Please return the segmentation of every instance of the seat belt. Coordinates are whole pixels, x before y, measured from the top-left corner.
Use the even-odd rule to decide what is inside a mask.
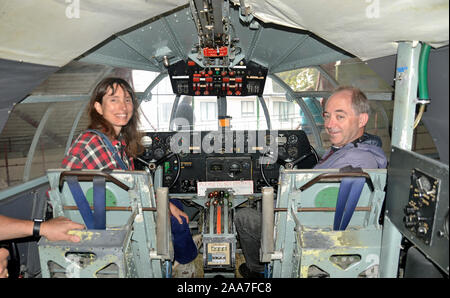
[[[93,176],[93,195],[94,217],[94,225],[95,229],[106,229],[106,188],[105,177],[101,176]]]
[[[97,177],[97,176],[93,178],[94,190],[93,189],[94,196],[93,200],[94,210],[94,215],[92,212],[88,202],[83,192],[76,176],[66,176],[66,180],[73,197],[81,215],[88,230],[89,229],[106,229],[106,210],[105,203],[106,205],[105,192],[105,177]]]
[[[103,141],[114,158],[118,166],[123,170],[128,170],[128,168],[125,164],[123,160],[118,156],[118,152],[116,148],[113,146],[111,142],[106,135],[99,131],[94,129],[88,129],[87,131],[91,132],[98,135]]]
[[[333,229],[336,230],[345,230],[352,217],[356,206],[365,183],[365,178],[343,178],[340,185],[336,206]]]

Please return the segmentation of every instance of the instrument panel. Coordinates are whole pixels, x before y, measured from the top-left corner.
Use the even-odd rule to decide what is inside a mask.
[[[172,193],[197,193],[197,182],[214,181],[236,181],[253,180],[253,192],[260,193],[263,186],[277,186],[280,164],[287,168],[295,166],[299,168],[311,168],[318,162],[318,157],[311,145],[304,131],[300,130],[258,131],[240,131],[222,130],[224,131],[172,132],[148,132],[143,139],[145,151],[135,162],[136,169],[143,169],[148,162],[156,166],[162,166],[163,172],[163,186],[168,187]]]
[[[388,170],[388,184],[386,197],[391,199],[386,200],[386,213],[402,235],[412,242],[415,246],[448,275],[449,269],[449,226],[448,183],[449,175],[448,166],[439,162],[411,151],[393,147]]]

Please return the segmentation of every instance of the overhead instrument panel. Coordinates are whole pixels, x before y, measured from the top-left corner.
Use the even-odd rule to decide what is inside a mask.
[[[188,56],[202,67],[214,66],[217,67],[229,67],[238,63],[244,58],[239,46],[239,39],[235,37],[233,38],[230,33],[231,29],[229,10],[229,0],[190,0],[190,7],[196,27],[198,36],[198,43],[193,46],[192,53]]]
[[[200,66],[192,60],[180,61],[172,65],[168,69],[173,91],[177,95],[206,96],[248,96],[253,95],[258,96],[262,96],[267,75],[268,69],[252,61],[246,62],[242,59],[239,64],[233,67],[222,67],[216,66],[204,67]]]
[[[203,96],[248,96],[252,95],[261,96],[263,92],[266,78],[268,72],[267,68],[252,61],[246,61],[241,49],[240,40],[236,37],[230,21],[229,9],[230,5],[228,0],[190,0],[190,8],[197,31],[198,37],[198,42],[193,44],[191,52],[186,60],[179,61],[171,65],[167,64],[169,76],[171,81],[173,92],[178,95]]]

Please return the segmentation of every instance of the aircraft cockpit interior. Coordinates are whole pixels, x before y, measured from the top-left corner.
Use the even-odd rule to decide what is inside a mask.
[[[448,1],[402,1],[398,6],[375,0],[344,3],[297,1],[215,0],[127,1],[80,0],[50,1],[39,4],[0,0],[0,22],[10,26],[0,26],[0,85],[5,97],[0,96],[0,221],[5,217],[34,221],[63,217],[85,225],[86,229],[69,231],[81,240],[75,243],[31,236],[9,239],[0,226],[0,246],[9,252],[7,271],[10,278],[161,278],[184,277],[207,278],[245,278],[239,267],[251,258],[243,246],[244,237],[237,222],[246,211],[259,213],[260,227],[255,254],[261,268],[258,278],[387,278],[432,277],[449,279],[448,155]],[[89,124],[89,100],[97,83],[106,77],[120,77],[130,84],[136,95],[141,151],[133,160],[133,170],[65,169],[61,163],[73,143]],[[324,104],[339,86],[357,86],[368,98],[371,111],[364,132],[375,139],[388,161],[383,168],[316,168],[334,144],[325,125]],[[171,225],[173,204],[177,204],[190,217],[187,223],[198,253],[192,263],[193,271],[184,276],[177,272],[174,257],[176,230]]]

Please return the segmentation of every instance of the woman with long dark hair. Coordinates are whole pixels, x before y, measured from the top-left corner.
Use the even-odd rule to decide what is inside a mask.
[[[130,85],[124,80],[120,78],[105,78],[95,88],[89,103],[88,111],[90,122],[87,130],[81,133],[71,146],[62,163],[62,167],[70,169],[111,169],[134,170],[133,158],[137,157],[144,149],[140,142],[141,136],[137,129],[139,122],[138,118],[136,97]],[[173,240],[175,264],[174,272],[177,277],[189,276],[193,277],[193,261],[197,255],[197,248],[192,238],[188,225],[189,219],[188,215],[184,212],[181,202],[171,199],[169,205],[171,216],[171,227]],[[188,274],[184,274],[187,270]]]
[[[73,169],[106,169],[104,168],[130,170],[134,169],[133,159],[143,151],[143,147],[140,143],[141,137],[137,129],[138,123],[137,104],[135,95],[130,85],[124,80],[120,78],[105,78],[95,88],[91,97],[88,108],[88,112],[90,119],[88,130],[83,132],[74,142],[69,150],[62,163],[62,167]],[[113,146],[111,150],[108,146],[108,139]],[[101,137],[106,135],[107,139]]]

